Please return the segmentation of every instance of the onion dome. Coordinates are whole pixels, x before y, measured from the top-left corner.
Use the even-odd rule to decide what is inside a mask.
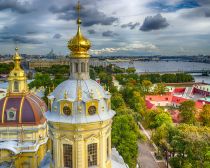
[[[11,96],[6,97],[0,100],[0,126],[5,126],[10,125],[8,126],[29,125],[36,125],[43,124],[46,120],[43,113],[47,111],[47,107],[44,101],[39,98],[39,97],[31,93],[28,94],[22,97],[21,95]]]
[[[18,48],[15,48],[15,52],[16,51],[13,57],[14,65],[14,69],[11,71],[9,76],[11,77],[16,76],[22,77],[25,78],[25,74],[23,70],[20,66],[20,65],[22,58],[19,54],[18,52]]]
[[[88,50],[90,49],[91,45],[91,44],[90,40],[89,40],[83,36],[82,32],[81,31],[80,26],[82,22],[80,18],[77,19],[78,30],[76,35],[70,40],[69,39],[68,46],[68,47],[71,51],[71,57],[76,58],[87,58],[89,57]],[[79,2],[77,6],[78,15],[79,15],[81,7]]]

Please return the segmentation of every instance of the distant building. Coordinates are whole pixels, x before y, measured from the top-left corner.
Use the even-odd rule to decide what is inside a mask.
[[[57,57],[57,56],[54,52],[52,48],[51,50],[46,56],[47,59],[56,59]]]

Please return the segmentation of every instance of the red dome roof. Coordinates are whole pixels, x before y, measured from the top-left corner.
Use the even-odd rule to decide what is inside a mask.
[[[0,126],[9,125],[9,126],[26,125],[36,125],[43,124],[46,120],[43,113],[47,111],[47,107],[45,103],[40,98],[35,95],[31,93],[24,96],[20,95],[16,96],[17,95],[6,97],[0,100]]]

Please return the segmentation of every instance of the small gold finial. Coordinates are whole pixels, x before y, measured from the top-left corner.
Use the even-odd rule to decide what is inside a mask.
[[[81,101],[82,99],[82,90],[80,84],[77,89],[77,97],[78,101]]]
[[[90,93],[90,97],[93,98],[94,96],[93,90],[91,89]]]
[[[20,64],[20,63],[22,59],[23,58],[19,55],[18,50],[19,50],[16,46],[15,51],[15,53],[13,57],[14,65],[15,63],[14,69],[18,69],[17,70],[21,69]]]
[[[64,93],[64,99],[67,99],[68,98],[68,94],[66,90]]]

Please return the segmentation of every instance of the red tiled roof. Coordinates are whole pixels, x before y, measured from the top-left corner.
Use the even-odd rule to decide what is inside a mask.
[[[165,95],[150,95],[146,96],[146,100],[153,101],[171,101],[172,99],[172,95],[171,94],[167,94]]]
[[[195,105],[197,109],[202,109],[204,105],[203,102],[201,102],[197,101],[196,103],[195,101]]]
[[[153,104],[148,100],[146,100],[146,105],[147,109],[151,109],[155,108],[155,105]]]
[[[184,93],[186,88],[175,88],[173,92],[176,93]]]
[[[172,102],[175,103],[179,104],[188,100],[190,100],[182,97],[173,96],[172,98]]]

